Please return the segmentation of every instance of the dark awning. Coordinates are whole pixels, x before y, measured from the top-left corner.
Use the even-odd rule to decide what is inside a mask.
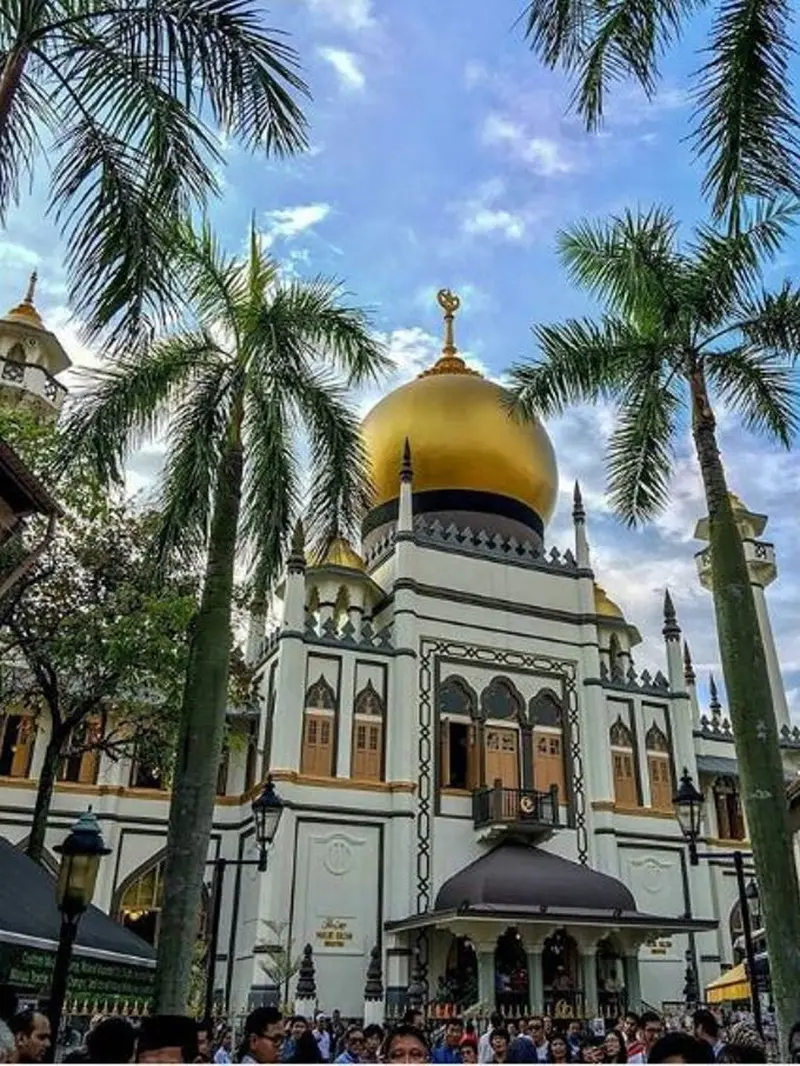
[[[637,911],[635,899],[629,889],[618,879],[522,842],[506,841],[470,864],[447,880],[439,889],[433,911],[386,924],[387,931],[397,931],[454,920],[478,919],[510,922],[560,922],[576,925],[627,926],[666,932],[710,930],[716,928],[717,921],[653,915]]]
[[[51,872],[30,859],[5,838],[0,837],[0,942],[54,951],[59,941],[60,916],[55,899],[55,883]],[[154,967],[155,951],[151,945],[94,906],[90,906],[79,922],[75,950],[76,954],[102,959],[113,958],[117,961],[150,968]]]

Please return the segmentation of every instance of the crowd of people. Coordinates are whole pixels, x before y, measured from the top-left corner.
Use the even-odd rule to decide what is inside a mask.
[[[723,1028],[718,1018],[706,1008],[694,1011],[690,1026],[681,1027],[675,1018],[666,1019],[654,1012],[627,1015],[611,1028],[543,1016],[509,1019],[494,1013],[484,1031],[473,1021],[455,1018],[429,1023],[421,1010],[409,1010],[400,1022],[390,1025],[346,1023],[337,1012],[309,1019],[299,1016],[285,1017],[276,1007],[264,1006],[251,1011],[238,1034],[226,1022],[215,1024],[176,1015],[150,1015],[135,1023],[119,1015],[93,1019],[80,1045],[64,1054],[61,1061],[75,1063],[264,1063],[496,1063],[767,1063],[766,1042],[746,1019]],[[0,1017],[0,1063],[36,1063],[50,1060],[52,1037],[48,1017],[33,1008]],[[800,1063],[800,1023],[790,1033],[790,1061]],[[9,997],[0,990],[0,1012]]]

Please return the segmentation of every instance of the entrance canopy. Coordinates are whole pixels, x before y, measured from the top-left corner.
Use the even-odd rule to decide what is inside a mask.
[[[708,1003],[715,1003],[732,1002],[751,999],[751,989],[744,963],[740,963],[723,973],[706,987],[706,999]]]
[[[387,931],[400,932],[404,930],[477,919],[495,920],[506,925],[518,922],[640,928],[654,935],[675,932],[703,931],[716,928],[717,921],[651,915],[637,911],[633,894],[621,881],[523,842],[506,841],[468,865],[443,884],[438,893],[433,911],[386,924]]]

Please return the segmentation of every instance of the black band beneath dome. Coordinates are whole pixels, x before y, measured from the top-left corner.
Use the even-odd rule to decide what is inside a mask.
[[[412,493],[414,515],[441,512],[472,512],[498,516],[519,522],[532,530],[541,538],[544,532],[544,524],[539,515],[529,506],[515,499],[501,495],[482,491],[462,489],[442,489]],[[366,536],[376,529],[397,519],[400,499],[393,499],[370,511],[362,521],[362,536]]]

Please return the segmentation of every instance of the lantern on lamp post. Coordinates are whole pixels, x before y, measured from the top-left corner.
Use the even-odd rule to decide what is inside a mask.
[[[700,835],[703,812],[703,794],[696,788],[689,773],[685,767],[677,790],[674,795],[673,800],[676,815],[681,831],[688,846],[690,865],[697,866],[699,862],[697,843]]]
[[[51,1031],[50,1055],[54,1057],[56,1048],[65,998],[70,965],[79,922],[82,915],[92,902],[101,858],[111,851],[105,846],[97,818],[90,808],[77,821],[64,841],[53,849],[61,858],[56,886],[56,901],[61,917],[59,941],[51,982],[48,1014]]]

